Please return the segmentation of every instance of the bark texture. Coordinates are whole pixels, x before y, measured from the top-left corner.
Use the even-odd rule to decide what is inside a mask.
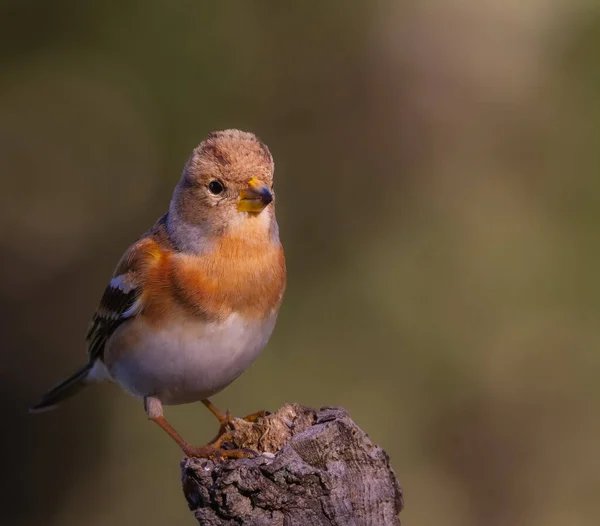
[[[256,457],[219,462],[203,459],[186,458],[182,462],[182,479],[184,493],[190,507],[200,525],[211,526],[239,525],[254,526],[338,526],[349,525],[392,526],[400,524],[398,515],[403,505],[402,492],[385,451],[373,444],[369,438],[349,417],[346,411],[340,408],[326,407],[318,411],[298,405],[288,405],[253,424],[236,418],[232,423],[235,429],[232,447],[249,448],[262,454]]]

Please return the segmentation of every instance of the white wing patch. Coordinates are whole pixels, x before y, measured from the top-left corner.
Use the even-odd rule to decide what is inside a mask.
[[[127,295],[135,286],[127,274],[121,274],[111,279],[109,286],[113,288],[121,291]]]

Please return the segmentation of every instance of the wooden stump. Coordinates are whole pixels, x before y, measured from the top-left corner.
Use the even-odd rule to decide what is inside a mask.
[[[285,405],[276,413],[268,415],[255,424],[236,419],[232,422],[235,429],[233,447],[252,449],[262,454],[257,457],[215,463],[211,460],[187,458],[182,461],[182,478],[184,493],[189,505],[200,525],[211,526],[239,525],[254,526],[312,526],[349,525],[392,526],[401,524],[397,515],[403,507],[402,492],[385,451],[373,444],[366,434],[351,420],[344,408],[326,407],[318,411],[298,405]]]

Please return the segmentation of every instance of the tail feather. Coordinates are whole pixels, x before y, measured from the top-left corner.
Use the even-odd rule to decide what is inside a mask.
[[[70,397],[78,392],[87,385],[86,380],[90,371],[93,367],[93,363],[88,363],[67,379],[56,386],[43,396],[41,400],[29,409],[29,413],[35,413],[53,409],[63,400]]]

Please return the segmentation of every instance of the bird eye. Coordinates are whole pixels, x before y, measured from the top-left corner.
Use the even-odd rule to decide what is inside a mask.
[[[211,193],[215,195],[221,194],[224,190],[224,187],[222,183],[216,180],[214,180],[209,183],[208,188]]]

